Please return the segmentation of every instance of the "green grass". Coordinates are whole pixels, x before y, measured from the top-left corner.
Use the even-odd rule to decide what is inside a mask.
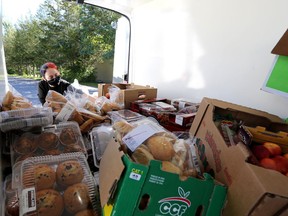
[[[98,88],[98,83],[86,82],[80,82],[81,85],[84,85],[93,87]]]

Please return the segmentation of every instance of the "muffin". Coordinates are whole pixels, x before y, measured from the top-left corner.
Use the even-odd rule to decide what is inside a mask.
[[[76,183],[80,183],[84,177],[84,173],[83,169],[81,165],[78,161],[74,160],[70,160],[62,162],[57,166],[56,173],[56,180],[59,185],[64,186],[68,186]]]
[[[42,155],[58,155],[62,153],[59,149],[49,149],[51,150],[47,150],[42,153]]]
[[[83,152],[84,154],[86,153],[85,149],[77,144],[71,144],[73,145],[66,146],[63,151],[63,153],[78,152]]]
[[[61,132],[59,138],[62,144],[64,145],[68,145],[75,144],[77,141],[77,137],[73,129],[71,128],[64,128]]]
[[[91,209],[87,209],[80,211],[75,214],[75,216],[98,216],[98,214],[94,211]]]
[[[34,173],[35,183],[36,189],[37,191],[45,189],[53,188],[54,184],[56,180],[56,174],[52,167],[46,164],[39,164],[34,166]]]
[[[38,216],[61,216],[62,213],[64,209],[64,204],[63,199],[61,195],[58,191],[51,189],[46,189],[36,192],[36,204]]]
[[[13,147],[15,151],[16,152],[20,154],[27,154],[35,151],[37,147],[37,145],[35,141],[35,135],[29,132],[25,132],[13,143]]]
[[[24,154],[16,156],[15,163],[14,161],[15,164],[24,160],[30,157],[33,157],[38,155],[34,153],[36,152],[32,152],[30,153]]]
[[[38,138],[38,144],[41,149],[46,150],[52,149],[56,147],[58,144],[58,138],[56,134],[52,132],[44,132],[40,134]]]
[[[12,189],[12,180],[10,179],[6,181],[5,184],[5,190],[4,188],[6,196],[7,197],[11,197],[9,196],[14,195],[15,191],[15,189]]]
[[[90,206],[91,208],[91,201],[89,195],[89,191],[87,185],[83,183],[77,183],[79,184],[75,184],[68,187],[64,192],[63,199],[64,197],[64,204],[67,211],[74,214],[80,211],[87,209],[89,209]]]
[[[5,207],[6,211],[6,215],[11,216],[18,216],[19,214],[19,199],[16,193],[15,194],[15,195],[9,198],[6,203]]]

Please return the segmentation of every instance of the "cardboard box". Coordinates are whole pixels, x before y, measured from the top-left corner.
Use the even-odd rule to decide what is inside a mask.
[[[215,179],[224,183],[228,186],[227,203],[223,212],[223,216],[266,215],[288,215],[288,177],[274,170],[269,170],[247,162],[246,161],[251,154],[243,142],[239,142],[235,145],[227,145],[217,126],[214,121],[215,118],[220,116],[228,116],[238,121],[243,120],[244,124],[250,127],[261,126],[267,128],[271,125],[279,124],[286,127],[282,119],[274,115],[258,110],[214,99],[203,98],[196,116],[193,122],[189,133],[198,139],[197,145],[204,170],[215,175]]]
[[[130,103],[137,100],[142,99],[149,99],[156,98],[157,96],[157,88],[151,87],[147,85],[148,86],[144,86],[132,84],[114,83],[113,84],[123,90],[124,104],[125,107],[123,107],[127,109],[130,107]],[[102,96],[106,96],[104,95],[110,91],[108,89],[112,84],[99,84],[98,87],[98,97]]]
[[[185,181],[179,180],[179,176],[176,174],[165,172],[161,170],[161,162],[156,160],[151,161],[150,165],[146,166],[135,163],[126,155],[121,151],[119,151],[119,144],[112,140],[108,145],[105,151],[100,164],[99,182],[101,203],[103,210],[105,216],[115,215],[136,216],[176,215],[180,216],[197,215],[220,215],[223,208],[226,196],[226,187],[212,179],[210,175],[205,173],[205,179],[189,178]]]

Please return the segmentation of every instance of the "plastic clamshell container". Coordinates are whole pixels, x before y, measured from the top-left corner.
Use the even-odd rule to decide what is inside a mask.
[[[58,155],[63,153],[76,152],[83,152],[87,158],[88,156],[81,132],[79,126],[76,122],[71,121],[42,127],[42,130],[34,131],[22,131],[11,135],[11,143],[10,148],[12,165],[29,157],[48,155]]]
[[[143,118],[146,117],[136,112],[126,109],[121,109],[123,110],[112,111],[108,112],[108,114],[112,120],[112,122],[118,121],[122,119],[127,121],[128,122],[135,121]]]
[[[100,161],[108,144],[113,137],[114,136],[114,132],[111,124],[103,124],[101,125],[93,128],[89,135],[91,140],[93,156],[94,165],[97,167],[99,167],[100,163]]]
[[[27,127],[44,126],[48,125],[53,123],[53,113],[51,108],[49,107],[42,107],[40,108],[35,107],[31,108],[28,108],[19,110],[15,110],[5,111],[0,112],[0,129],[2,132],[6,132],[11,130],[27,128]]]
[[[18,193],[16,189],[12,189],[12,175],[9,175],[5,177],[3,188],[4,192],[2,199],[3,199],[3,204],[2,208],[3,210],[1,215],[10,216],[10,215],[12,216],[14,212],[15,213],[19,212],[19,204]]]
[[[38,195],[43,194],[44,190],[51,190],[57,195],[57,199],[62,199],[63,201],[61,205],[51,202],[47,204],[52,209],[48,210],[44,209],[48,211],[46,215],[51,215],[55,216],[59,215],[64,216],[68,216],[73,215],[81,211],[89,209],[93,212],[97,213],[97,215],[101,215],[101,210],[99,193],[98,191],[96,182],[89,168],[85,155],[79,151],[74,153],[68,153],[54,156],[50,155],[44,156],[34,157],[24,160],[21,166],[20,178],[21,182],[18,189],[19,198],[20,216],[39,216],[38,209],[41,205],[42,199],[37,198]],[[64,186],[60,184],[57,178],[57,174],[56,175],[55,182],[51,188],[45,189],[37,187],[37,181],[35,177],[36,173],[34,167],[40,165],[48,166],[54,170],[57,173],[57,168],[61,163],[73,161],[80,165],[83,171],[81,175],[82,179],[80,178],[73,183],[69,183],[69,185]],[[65,199],[65,192],[71,191],[70,189],[80,184],[85,185],[88,190],[85,190],[85,197],[83,194],[83,190],[77,190]],[[62,213],[55,213],[55,206],[57,206],[61,209],[63,209]],[[60,172],[62,177],[64,173]],[[67,166],[64,167],[69,170]],[[47,197],[48,200],[52,198]],[[72,202],[74,205],[70,206]],[[54,213],[52,210],[54,207]]]

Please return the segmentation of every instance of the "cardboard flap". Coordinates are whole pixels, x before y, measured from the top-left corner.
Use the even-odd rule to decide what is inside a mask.
[[[241,105],[236,104],[224,101],[221,100],[208,98],[204,97],[201,101],[205,100],[207,104],[210,104],[216,107],[222,108],[223,109],[232,110],[236,111],[240,113],[239,115],[241,115],[241,113],[245,113],[251,115],[260,116],[264,119],[265,118],[268,120],[266,121],[277,123],[284,123],[283,118],[282,120],[279,116],[268,113],[268,112],[252,108]]]
[[[117,184],[125,167],[121,159],[124,154],[122,151],[119,151],[120,146],[119,143],[115,143],[113,139],[111,139],[111,140],[107,146],[104,153],[100,163],[99,182],[100,194],[100,198],[102,209],[104,206],[108,201],[110,197],[116,189]]]
[[[279,55],[288,56],[288,29],[287,29],[283,36],[280,39],[276,45],[271,52],[273,54]]]

